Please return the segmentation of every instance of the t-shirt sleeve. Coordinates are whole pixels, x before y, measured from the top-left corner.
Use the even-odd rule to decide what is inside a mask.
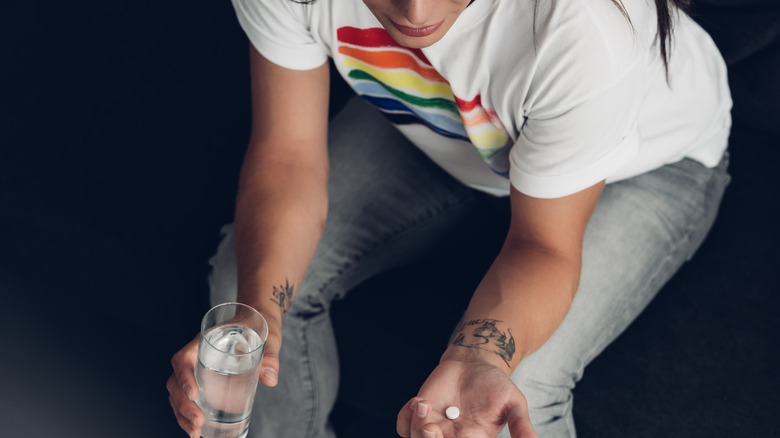
[[[257,51],[270,61],[285,68],[297,70],[306,70],[315,68],[327,61],[328,55],[321,45],[319,45],[311,33],[307,21],[307,12],[310,5],[305,5],[289,0],[232,0],[233,5],[240,25]]]
[[[644,71],[642,59],[630,56],[634,53],[631,47],[621,52],[604,45],[601,37],[591,41],[585,38],[580,41],[556,47],[566,47],[565,51],[551,53],[542,57],[526,101],[521,103],[525,115],[519,135],[510,153],[510,183],[519,191],[530,196],[542,198],[557,198],[575,193],[608,178],[611,174],[637,156],[639,149],[638,116],[643,94]]]

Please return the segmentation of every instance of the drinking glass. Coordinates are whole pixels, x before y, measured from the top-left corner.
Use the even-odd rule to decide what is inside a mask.
[[[247,435],[260,369],[260,364],[268,334],[268,327],[265,319],[258,311],[251,307],[240,303],[231,302],[218,305],[209,310],[203,318],[199,340],[198,359],[195,374],[199,390],[196,402],[203,411],[206,419],[201,434],[203,438],[243,438]]]

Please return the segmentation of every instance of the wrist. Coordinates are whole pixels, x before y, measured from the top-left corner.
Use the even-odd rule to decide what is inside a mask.
[[[256,299],[243,299],[239,298],[238,301],[243,303],[252,307],[260,313],[266,321],[270,329],[274,327],[281,327],[284,317],[283,311],[276,305],[266,298],[265,300],[259,297]]]
[[[511,374],[520,359],[516,351],[515,341],[510,328],[503,321],[489,318],[467,319],[459,325],[450,340],[450,344],[441,357],[441,361],[450,360],[465,362],[478,362],[490,364],[498,368],[507,375]]]
[[[503,359],[494,354],[484,350],[456,345],[451,344],[442,355],[439,361],[440,364],[446,362],[457,362],[471,366],[480,365],[486,365],[496,368],[508,376],[511,374],[514,368],[506,363]]]
[[[286,277],[283,282],[271,285],[255,280],[245,280],[240,283],[238,297],[238,301],[251,306],[260,312],[266,319],[269,325],[273,323],[281,325],[287,314],[291,306],[294,296],[295,288]]]

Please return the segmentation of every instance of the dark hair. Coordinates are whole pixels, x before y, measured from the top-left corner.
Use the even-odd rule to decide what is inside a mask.
[[[669,51],[673,32],[672,23],[672,15],[674,7],[685,12],[689,12],[691,0],[654,0],[657,14],[657,40],[664,65],[668,71],[668,67]],[[623,5],[621,0],[611,0],[613,4],[617,7],[628,21],[630,25],[632,23]]]

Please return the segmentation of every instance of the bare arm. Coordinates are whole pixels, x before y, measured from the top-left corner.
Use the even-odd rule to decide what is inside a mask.
[[[466,436],[495,436],[507,422],[512,438],[536,438],[528,414],[524,396],[508,377],[522,359],[540,347],[552,334],[567,313],[579,283],[582,243],[585,229],[602,190],[603,182],[577,193],[560,199],[540,199],[528,197],[513,189],[511,195],[512,220],[504,246],[474,293],[462,320],[440,362],[414,398],[398,413],[397,430],[401,436],[446,438]],[[463,414],[457,422],[443,417],[446,406],[458,406]]]
[[[276,385],[279,368],[278,353],[281,346],[281,325],[296,290],[312,258],[324,225],[327,207],[328,156],[326,148],[329,88],[329,68],[327,64],[310,71],[293,71],[274,65],[252,49],[250,55],[253,112],[251,137],[241,173],[235,218],[235,236],[238,261],[238,300],[257,308],[268,321],[269,333],[261,366],[260,382],[270,386]],[[191,436],[199,437],[204,421],[203,413],[194,401],[199,394],[194,375],[197,352],[197,337],[172,357],[174,373],[167,382],[170,403],[180,426]]]
[[[513,189],[511,195],[512,220],[506,240],[498,256],[478,287],[443,359],[479,357],[500,366],[509,375],[520,361],[537,349],[551,336],[567,312],[578,286],[581,266],[582,243],[585,229],[602,190],[603,182],[577,193],[559,199],[541,199],[528,197]]]
[[[327,148],[327,130],[329,71],[327,64],[311,71],[292,71],[274,65],[252,49],[250,57],[253,117],[250,141],[241,172],[235,213],[235,237],[238,262],[238,300],[256,307],[268,319],[270,330],[263,366],[278,370],[277,356],[281,341],[281,324],[316,248],[326,219],[328,163]],[[267,385],[276,383],[263,380]]]

